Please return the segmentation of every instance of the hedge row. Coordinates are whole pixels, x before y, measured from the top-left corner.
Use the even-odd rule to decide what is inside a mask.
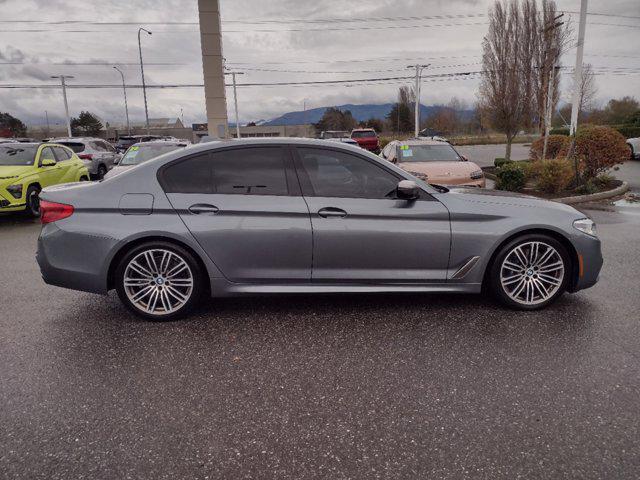
[[[640,137],[640,125],[613,125],[608,126],[622,134],[626,138],[633,138]],[[570,132],[568,128],[561,127],[559,128],[554,128],[550,130],[550,135],[561,135],[568,136]]]

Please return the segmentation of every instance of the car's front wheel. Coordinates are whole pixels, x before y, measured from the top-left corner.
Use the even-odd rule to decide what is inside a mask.
[[[543,308],[557,299],[566,289],[570,279],[572,270],[570,258],[566,248],[557,239],[544,235],[533,234],[520,237],[510,242],[499,251],[491,267],[490,276],[491,289],[496,297],[503,303],[510,307],[525,310],[534,310]]]
[[[33,185],[28,187],[26,194],[26,208],[25,210],[28,215],[34,218],[38,218],[40,215],[40,205],[39,196],[40,190],[37,186]]]
[[[152,320],[173,320],[186,316],[198,303],[204,290],[204,275],[196,259],[185,249],[167,242],[150,242],[136,247],[126,254],[119,263],[115,275],[117,292],[122,302],[132,311],[142,317]]]

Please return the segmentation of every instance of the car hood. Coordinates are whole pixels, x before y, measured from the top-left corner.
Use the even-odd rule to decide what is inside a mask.
[[[417,176],[426,175],[429,181],[437,182],[432,179],[439,178],[451,178],[460,177],[469,178],[472,172],[480,170],[479,166],[472,162],[462,161],[432,161],[430,162],[402,162],[398,163],[399,167],[408,172],[413,174],[417,174]]]
[[[14,166],[0,166],[0,182],[6,179],[18,177],[25,174],[29,173],[33,166]]]
[[[497,190],[474,188],[451,188],[443,197],[452,196],[464,202],[516,206],[536,208],[542,208],[563,211],[582,217],[585,216],[569,205],[540,198],[534,196]]]

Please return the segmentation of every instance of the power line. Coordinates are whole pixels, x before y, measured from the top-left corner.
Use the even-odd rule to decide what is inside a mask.
[[[315,31],[319,32],[332,31],[359,31],[389,29],[405,29],[424,28],[445,27],[466,26],[487,25],[487,22],[469,22],[467,23],[416,24],[408,25],[359,26],[345,27],[300,28],[276,29],[227,30],[222,30],[222,34],[237,33],[276,33],[299,32],[306,32]],[[2,30],[0,33],[46,33],[50,32],[61,33],[93,33],[97,32],[104,33],[113,33],[113,30],[70,30],[48,29],[14,29],[12,30]],[[170,30],[158,31],[162,33],[198,33],[196,30],[191,29],[187,30],[178,30],[172,31]]]

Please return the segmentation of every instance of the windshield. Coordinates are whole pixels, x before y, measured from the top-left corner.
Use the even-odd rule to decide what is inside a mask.
[[[373,131],[360,131],[356,132],[353,132],[351,137],[354,138],[363,138],[376,137],[376,133]]]
[[[183,147],[175,145],[136,145],[129,148],[122,159],[119,165],[137,165],[166,153],[176,150]]]
[[[399,158],[400,162],[418,162],[441,161],[460,161],[461,159],[454,149],[449,145],[402,145],[398,147],[399,149]]]
[[[0,144],[0,166],[28,166],[33,165],[38,147],[36,146],[24,146]]]

